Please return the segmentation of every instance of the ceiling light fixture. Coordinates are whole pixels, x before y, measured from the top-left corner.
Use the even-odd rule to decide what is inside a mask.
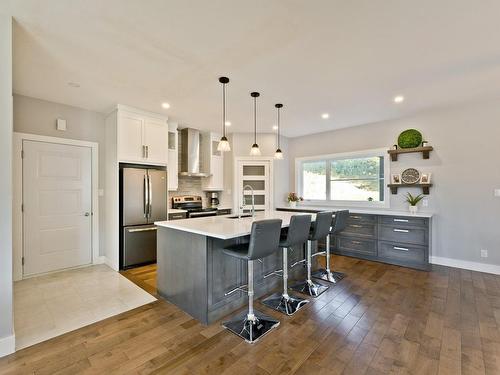
[[[276,131],[276,129],[277,131],[279,127],[278,126],[278,125],[274,125],[273,124],[272,129]]]
[[[328,113],[324,113],[321,115],[322,119],[328,119],[330,117]]]
[[[256,105],[257,98],[261,95],[257,92],[253,92],[252,91],[251,96],[254,100],[254,143],[251,148],[250,155],[253,156],[260,156],[261,152],[256,140],[257,128],[257,103]]]
[[[404,100],[405,99],[404,96],[400,95],[396,96],[395,96],[393,100],[396,103],[402,103]]]
[[[222,136],[220,140],[218,145],[217,150],[221,152],[225,152],[232,151],[226,135],[226,85],[229,81],[229,78],[225,77],[220,77],[218,82],[222,83],[223,90],[222,97]]]
[[[231,122],[229,121],[225,121],[225,126],[231,126]]]
[[[166,102],[164,102],[161,104],[162,108],[167,109],[171,108],[170,107],[170,104]]]
[[[275,104],[275,106],[277,109],[277,148],[275,154],[275,158],[279,160],[282,160],[283,158],[283,153],[281,149],[280,148],[280,111],[283,106],[283,104]]]

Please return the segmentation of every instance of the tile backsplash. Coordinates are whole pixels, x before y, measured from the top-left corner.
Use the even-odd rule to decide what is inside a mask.
[[[178,176],[178,189],[175,191],[169,191],[169,207],[170,209],[172,204],[171,199],[173,196],[190,195],[198,195],[202,197],[204,207],[209,205],[209,201],[207,193],[202,190],[201,183],[201,177],[196,177]]]

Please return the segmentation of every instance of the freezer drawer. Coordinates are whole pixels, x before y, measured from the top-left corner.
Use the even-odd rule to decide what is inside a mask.
[[[131,226],[123,228],[123,268],[131,267],[131,266],[155,262],[156,260],[156,249],[157,245],[156,241],[157,235],[157,227],[149,225],[144,226]]]

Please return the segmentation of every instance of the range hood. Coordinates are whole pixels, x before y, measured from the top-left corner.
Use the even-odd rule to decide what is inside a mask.
[[[181,149],[181,161],[180,166],[181,168],[179,174],[180,176],[199,177],[207,177],[211,175],[200,170],[201,166],[200,157],[201,156],[200,149],[200,145],[201,139],[199,130],[190,128],[185,128],[180,130],[181,142],[180,141]]]

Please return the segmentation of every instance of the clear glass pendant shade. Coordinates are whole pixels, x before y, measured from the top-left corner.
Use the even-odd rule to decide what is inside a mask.
[[[253,156],[260,156],[261,154],[260,148],[259,148],[258,144],[253,144],[250,151],[250,155]]]
[[[231,148],[228,140],[224,135],[220,140],[218,144],[217,150],[220,152],[227,152],[231,151]]]

